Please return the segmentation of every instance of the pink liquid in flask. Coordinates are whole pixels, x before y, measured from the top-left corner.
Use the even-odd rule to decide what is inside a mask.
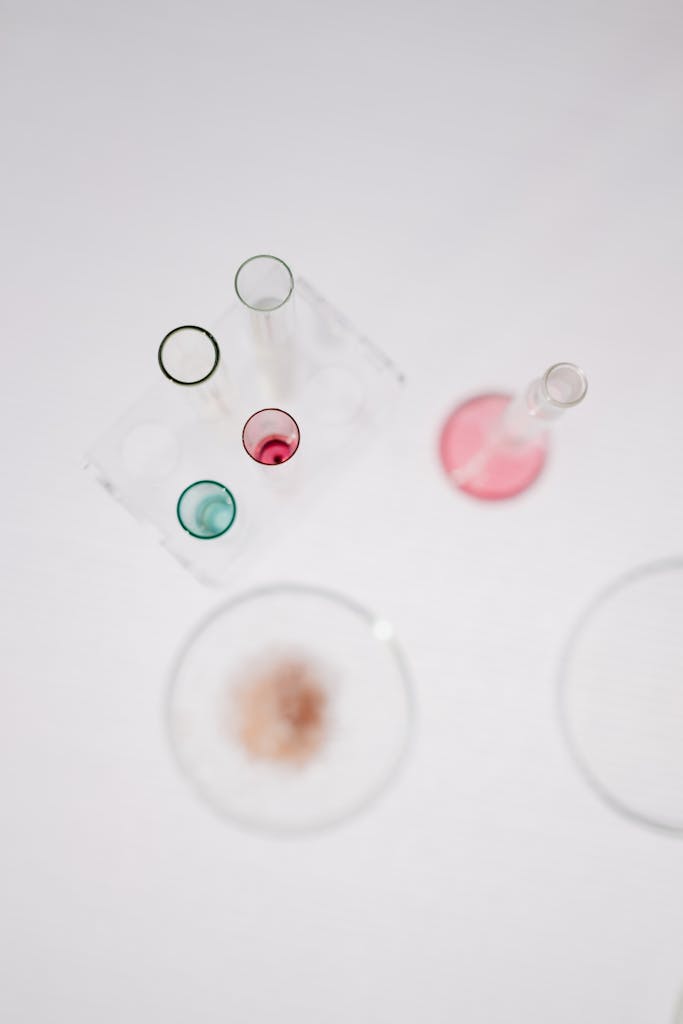
[[[497,435],[503,413],[512,400],[510,396],[501,394],[487,394],[470,399],[455,409],[446,422],[441,434],[439,448],[442,465],[453,482],[462,490],[471,495],[484,500],[499,500],[512,497],[526,490],[535,480],[543,468],[547,452],[547,441],[543,436],[530,440],[517,442]]]

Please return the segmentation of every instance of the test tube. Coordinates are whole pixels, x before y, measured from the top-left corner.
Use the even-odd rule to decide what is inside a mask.
[[[183,325],[172,330],[163,338],[158,351],[158,361],[162,372],[170,381],[183,386],[192,386],[200,384],[209,379],[217,369],[220,359],[220,352],[218,344],[212,334],[204,328],[193,325]]]
[[[258,364],[271,400],[282,394],[286,395],[291,388],[295,329],[295,318],[293,297],[294,279],[291,270],[283,260],[271,255],[257,255],[246,260],[238,269],[235,276],[235,289],[238,297],[248,313],[248,325]]]
[[[229,412],[231,405],[229,380],[221,364],[220,348],[214,336],[205,328],[194,325],[184,325],[173,329],[163,338],[158,351],[158,360],[161,371],[169,381],[193,391],[200,415],[207,419],[220,418]]]
[[[279,465],[288,461],[297,451],[300,441],[299,427],[291,415],[281,409],[270,408],[260,410],[251,415],[245,424],[242,437],[244,448],[253,460],[265,466]]]
[[[200,480],[191,484],[182,491],[177,503],[177,517],[182,528],[194,538],[202,540],[216,539],[226,533],[234,523],[237,509],[235,498],[226,486],[214,480]]]

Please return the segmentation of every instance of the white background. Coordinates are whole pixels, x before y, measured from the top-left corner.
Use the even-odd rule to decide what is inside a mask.
[[[602,804],[574,770],[554,714],[558,657],[567,632],[595,590],[633,564],[681,552],[683,80],[683,10],[678,2],[332,2],[96,3],[2,4],[3,283],[0,415],[3,421],[2,614],[0,1017],[4,1024],[295,1024],[669,1024],[683,976],[683,842],[632,825]],[[163,334],[181,322],[211,323],[231,300],[231,277],[242,258],[266,250],[286,258],[396,359],[409,381],[394,435],[347,474],[294,536],[236,581],[230,592],[281,578],[323,584],[350,595],[393,621],[415,678],[419,708],[417,743],[398,786],[362,817],[315,839],[278,841],[239,831],[199,805],[172,762],[160,716],[168,666],[184,634],[220,597],[189,578],[80,468],[85,447],[156,377],[156,349]],[[578,361],[590,375],[589,399],[557,426],[552,462],[538,487],[509,505],[482,506],[451,490],[435,459],[439,424],[458,398],[490,387],[517,388],[558,358]]]

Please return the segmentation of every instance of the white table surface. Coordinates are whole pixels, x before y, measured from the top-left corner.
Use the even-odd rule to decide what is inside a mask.
[[[2,10],[3,278],[1,406],[4,441],[2,614],[0,1017],[4,1024],[455,1024],[670,1024],[683,976],[683,841],[637,827],[603,805],[574,770],[555,717],[556,670],[562,642],[585,603],[611,578],[635,564],[682,552],[683,7],[677,2],[315,2],[67,3],[5,3]],[[402,416],[373,459],[359,462],[292,537],[236,580],[231,592],[280,578],[319,583],[349,594],[393,621],[414,675],[419,707],[417,743],[399,784],[368,813],[326,835],[282,842],[237,830],[197,803],[171,759],[160,715],[169,661],[183,636],[221,595],[198,585],[80,470],[85,446],[154,378],[157,340],[179,322],[211,322],[231,300],[231,275],[242,258],[262,250],[284,256],[397,360],[409,377]],[[483,507],[450,489],[434,456],[438,424],[459,397],[488,387],[516,388],[557,359],[577,360],[590,375],[589,399],[557,427],[553,460],[538,488],[513,503]]]

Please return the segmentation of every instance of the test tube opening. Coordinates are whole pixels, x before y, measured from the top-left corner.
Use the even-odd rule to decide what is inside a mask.
[[[575,364],[565,362],[552,365],[546,372],[543,378],[543,387],[547,400],[553,405],[559,408],[567,408],[579,404],[586,396],[588,385],[585,373]]]
[[[203,328],[192,325],[184,325],[174,329],[163,338],[158,351],[158,362],[164,376],[175,383],[186,386],[202,383],[211,377],[219,364],[220,356],[219,346],[212,334]]]
[[[234,283],[237,295],[241,302],[250,309],[259,312],[272,312],[283,306],[291,297],[295,285],[291,270],[283,260],[271,255],[257,255],[246,260],[237,270]]]
[[[226,533],[234,523],[237,508],[234,497],[228,488],[214,480],[201,480],[193,483],[184,489],[177,502],[177,517],[180,524],[185,531],[197,539],[214,539]]]

